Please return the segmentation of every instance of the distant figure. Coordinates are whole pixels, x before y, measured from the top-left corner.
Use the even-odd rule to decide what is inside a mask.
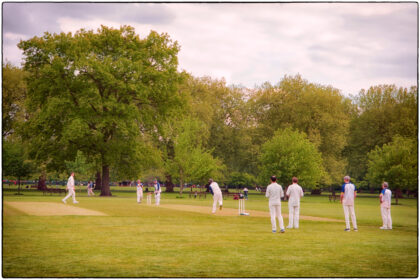
[[[160,205],[160,201],[161,189],[160,183],[159,183],[156,178],[154,181],[154,186],[155,192],[154,190],[155,196],[155,202],[157,206]]]
[[[344,183],[342,186],[341,191],[340,200],[343,206],[346,225],[345,231],[350,231],[350,227],[349,214],[351,215],[352,224],[355,232],[356,231],[358,230],[356,221],[356,217],[354,209],[354,201],[357,194],[357,190],[355,185],[350,182],[350,177],[345,175],[344,179]]]
[[[276,176],[271,176],[271,184],[267,186],[266,193],[266,197],[269,198],[269,205],[271,220],[272,228],[272,232],[276,234],[276,218],[277,218],[279,222],[280,232],[283,233],[285,232],[284,227],[283,219],[281,213],[281,197],[284,197],[284,193],[282,187],[278,184],[276,182]]]
[[[299,221],[300,203],[300,199],[304,194],[302,188],[297,184],[298,182],[298,178],[293,176],[292,181],[292,185],[288,186],[288,188],[285,195],[289,197],[288,208],[289,206],[289,224],[287,228],[299,228]]]
[[[243,190],[245,199],[248,200],[248,189],[245,187]]]
[[[219,204],[219,209],[222,210],[223,200],[222,192],[221,191],[219,186],[217,182],[215,182],[211,179],[209,179],[209,189],[213,196],[213,204],[212,213],[215,213],[216,211],[216,207],[218,201]]]
[[[137,202],[140,203],[141,203],[143,196],[143,184],[142,184],[140,179],[138,179],[137,182],[136,186],[137,190]]]
[[[93,183],[94,182],[90,181],[89,180],[87,188],[88,192],[88,196],[95,195],[93,191]]]
[[[74,177],[74,173],[73,171],[68,179],[67,185],[66,189],[68,190],[68,194],[63,200],[62,198],[63,203],[67,204],[66,203],[66,201],[71,195],[74,203],[79,203],[75,198],[75,188]]]
[[[391,209],[391,200],[392,194],[391,190],[388,189],[388,184],[387,182],[383,182],[382,186],[382,190],[379,197],[380,197],[381,213],[382,218],[383,222],[383,226],[379,228],[382,229],[387,229],[391,230],[392,228],[392,221],[390,207]]]

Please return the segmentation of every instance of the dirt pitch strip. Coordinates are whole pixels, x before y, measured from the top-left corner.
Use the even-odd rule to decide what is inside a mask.
[[[195,212],[205,214],[211,214],[212,206],[195,206],[191,205],[173,204],[161,204],[159,207],[176,210],[183,211]],[[239,216],[239,212],[238,209],[230,208],[224,208],[220,211],[217,206],[217,212],[212,215],[221,216]],[[315,221],[336,222],[342,222],[342,220],[328,218],[309,216],[304,216],[300,215],[300,219],[305,220]],[[251,217],[270,217],[270,213],[265,211],[251,210],[246,210],[246,212],[250,214]],[[282,214],[283,218],[288,218],[288,214]]]
[[[36,216],[60,216],[67,215],[90,216],[108,216],[101,212],[83,208],[73,206],[66,204],[61,203],[41,202],[4,202],[6,205],[16,209],[26,214]]]

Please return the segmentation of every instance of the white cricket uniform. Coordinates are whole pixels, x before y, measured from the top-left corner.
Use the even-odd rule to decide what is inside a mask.
[[[156,205],[160,205],[161,188],[161,187],[159,182],[158,181],[155,185],[154,183],[155,193],[155,201]]]
[[[387,188],[386,188],[381,191],[380,197],[382,198],[381,209],[381,214],[383,222],[383,227],[388,229],[392,229],[392,224],[391,211],[391,203],[392,191]]]
[[[267,187],[266,192],[266,197],[269,198],[269,206],[271,219],[272,229],[274,231],[276,231],[276,218],[277,218],[279,222],[279,226],[281,230],[284,230],[284,227],[283,218],[281,214],[281,198],[284,197],[284,193],[282,187],[278,184],[274,182]]]
[[[341,192],[344,193],[342,204],[343,204],[344,216],[345,214],[346,229],[350,229],[350,225],[349,216],[350,214],[352,223],[354,229],[357,229],[356,217],[354,209],[354,192],[357,190],[355,185],[351,183],[346,183],[342,185],[342,189]]]
[[[140,203],[141,203],[141,201],[143,197],[143,186],[140,182],[140,184],[137,184],[137,202]]]
[[[218,201],[220,207],[221,206],[223,205],[223,198],[222,193],[219,186],[217,182],[212,182],[210,185],[210,187],[213,193],[213,204],[212,213],[215,213],[216,211],[216,207]]]
[[[289,198],[288,202],[289,214],[289,228],[299,228],[299,221],[300,203],[300,199],[304,194],[302,188],[298,184],[294,183],[288,187],[286,194]]]
[[[75,198],[75,187],[73,175],[68,178],[67,187],[68,193],[66,197],[61,201],[65,202],[71,195],[74,203],[78,203]]]

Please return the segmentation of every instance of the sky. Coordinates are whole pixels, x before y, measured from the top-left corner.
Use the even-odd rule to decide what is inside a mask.
[[[22,53],[16,46],[19,42],[45,33],[74,32],[80,29],[97,30],[101,25],[118,28],[122,25],[133,26],[142,39],[152,30],[167,34],[182,47],[179,53],[179,70],[184,70],[197,77],[206,76],[219,79],[224,78],[227,84],[253,88],[268,82],[275,85],[286,75],[300,75],[310,82],[337,88],[344,95],[355,95],[362,89],[381,84],[393,84],[404,87],[417,86],[418,42],[417,3],[258,3],[82,3],[56,3],[52,2],[10,3],[4,2],[2,8],[2,60],[20,66],[23,61]]]

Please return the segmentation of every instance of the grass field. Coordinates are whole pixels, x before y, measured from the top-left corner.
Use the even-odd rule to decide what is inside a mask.
[[[356,208],[359,231],[344,232],[343,211],[340,202],[330,202],[327,196],[305,196],[301,203],[301,215],[339,219],[341,222],[324,222],[308,220],[300,220],[300,229],[286,230],[285,234],[271,234],[270,218],[266,217],[227,215],[211,215],[211,195],[204,199],[177,198],[178,194],[162,194],[161,207],[137,204],[134,189],[114,189],[112,197],[87,197],[86,192],[76,193],[79,204],[74,205],[69,201],[67,206],[99,211],[106,216],[61,215],[47,216],[29,215],[15,207],[11,206],[7,202],[38,202],[61,203],[62,195],[44,196],[38,191],[23,191],[24,195],[16,196],[14,191],[3,191],[3,277],[250,277],[418,277],[418,220],[417,199],[400,199],[401,205],[392,205],[393,230],[383,231],[378,228],[382,225],[378,198],[369,196],[356,198]],[[251,195],[245,207],[251,210],[268,211],[268,202],[263,195]],[[187,206],[181,211],[163,207],[176,204],[208,206],[208,214],[189,211]],[[237,202],[230,198],[224,201],[224,208],[237,208]],[[282,213],[288,214],[287,202],[282,205]],[[52,206],[52,213],[58,209]],[[289,219],[284,218],[286,226]]]

